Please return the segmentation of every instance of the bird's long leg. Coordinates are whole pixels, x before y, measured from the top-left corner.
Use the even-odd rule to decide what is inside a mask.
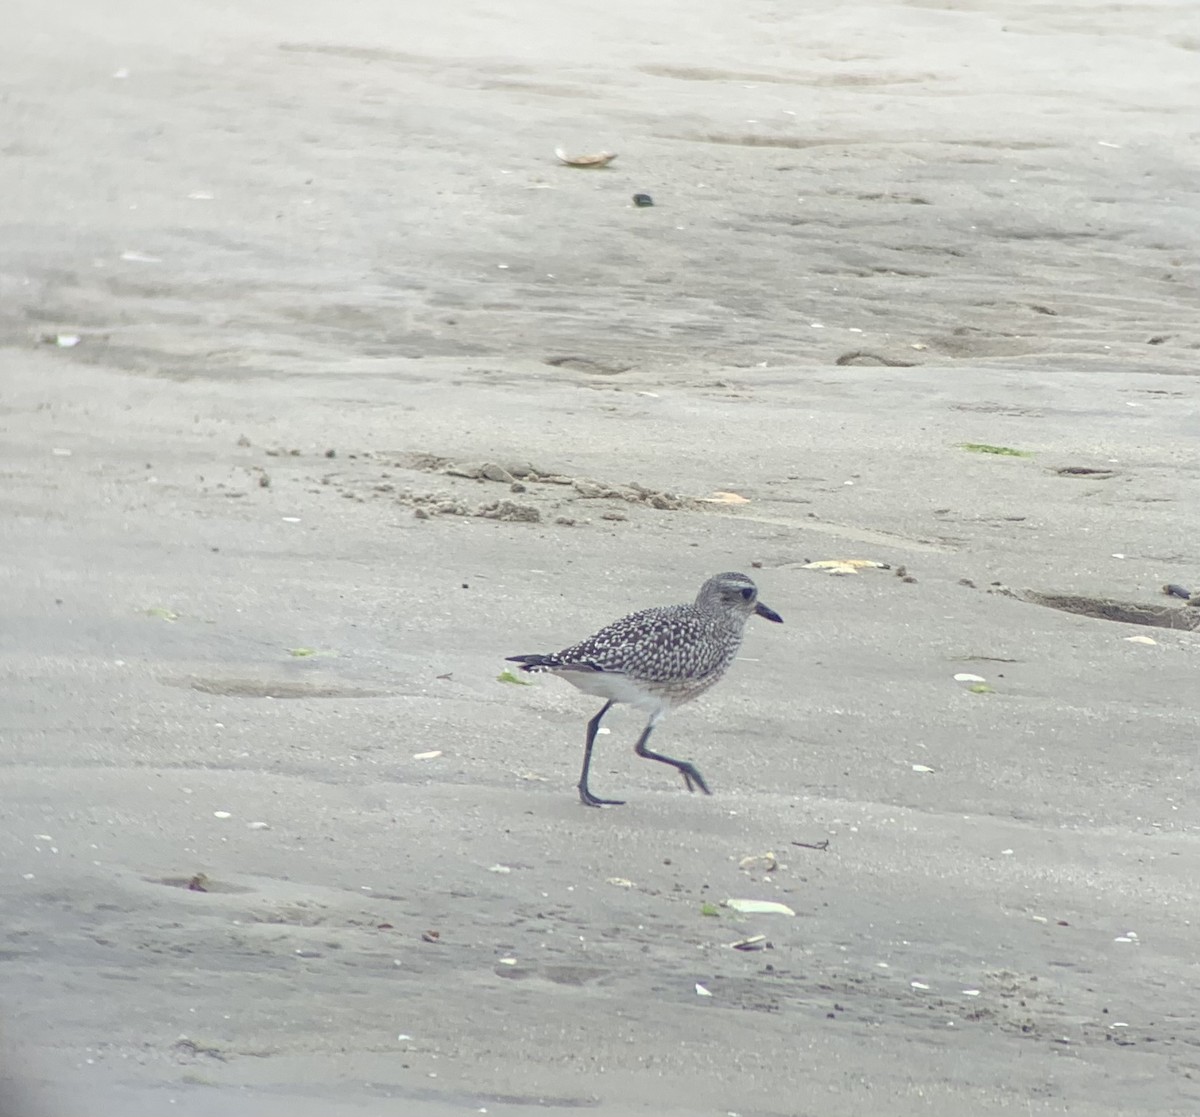
[[[639,756],[672,766],[680,772],[689,791],[694,792],[697,786],[706,794],[711,795],[711,792],[699,771],[689,762],[678,760],[650,750],[647,746],[647,742],[658,720],[656,716],[651,718],[635,745],[635,751]]]
[[[624,805],[624,801],[600,798],[593,795],[588,788],[588,780],[590,764],[594,742],[602,719],[613,704],[613,700],[608,700],[602,708],[588,723],[582,770],[578,786],[581,801],[585,806],[597,807],[608,805]]]

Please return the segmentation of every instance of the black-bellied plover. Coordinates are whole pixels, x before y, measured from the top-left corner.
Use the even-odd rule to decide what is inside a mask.
[[[630,614],[558,653],[509,656],[527,672],[552,672],[586,693],[606,699],[603,708],[588,722],[582,771],[578,786],[580,799],[586,806],[621,805],[625,801],[595,797],[589,790],[588,779],[593,746],[602,719],[614,703],[627,703],[649,712],[649,719],[634,748],[637,755],[675,767],[682,775],[688,790],[712,794],[696,766],[649,750],[646,744],[655,726],[672,709],[698,696],[721,679],[739,651],[746,621],[753,614],[779,624],[783,618],[758,600],[756,584],[744,574],[729,571],[706,580],[692,604],[652,608]]]

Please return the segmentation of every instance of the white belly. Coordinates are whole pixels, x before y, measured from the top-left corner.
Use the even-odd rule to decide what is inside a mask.
[[[667,703],[660,697],[651,693],[634,683],[625,676],[617,673],[597,672],[582,672],[560,670],[553,672],[583,692],[603,699],[627,704],[656,714],[666,710]]]

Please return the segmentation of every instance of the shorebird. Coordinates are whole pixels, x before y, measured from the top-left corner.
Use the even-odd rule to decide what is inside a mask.
[[[752,614],[780,624],[783,618],[758,600],[756,584],[743,573],[729,572],[713,576],[703,584],[693,604],[645,609],[626,616],[560,652],[506,657],[527,672],[556,674],[585,693],[605,699],[603,706],[587,725],[582,771],[577,787],[584,806],[624,805],[622,800],[597,798],[589,789],[588,776],[594,743],[602,718],[615,703],[627,703],[649,712],[649,719],[635,746],[636,755],[675,767],[683,777],[688,790],[712,793],[695,765],[650,750],[646,745],[654,728],[670,710],[699,696],[722,678],[741,645],[745,623]]]

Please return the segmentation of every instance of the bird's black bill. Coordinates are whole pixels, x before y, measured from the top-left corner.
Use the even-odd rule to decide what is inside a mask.
[[[756,615],[775,623],[783,623],[781,616],[761,602],[757,603],[754,611]]]

